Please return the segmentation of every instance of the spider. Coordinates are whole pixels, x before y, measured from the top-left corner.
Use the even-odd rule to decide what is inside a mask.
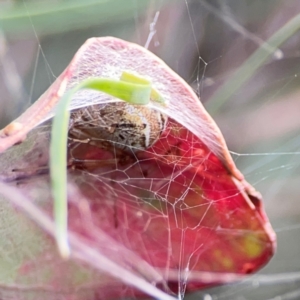
[[[89,143],[105,150],[111,150],[111,147],[116,147],[122,150],[134,150],[132,151],[144,150],[152,146],[160,137],[166,126],[167,120],[167,116],[160,112],[145,106],[138,105],[134,105],[124,102],[117,102],[113,103],[99,104],[75,110],[71,112],[69,128],[69,138],[74,141]]]

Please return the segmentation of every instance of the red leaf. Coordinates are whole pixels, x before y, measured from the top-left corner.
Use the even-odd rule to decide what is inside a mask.
[[[69,151],[71,166],[69,173],[70,183],[69,222],[70,232],[98,253],[112,260],[125,269],[144,278],[168,292],[188,291],[214,284],[233,280],[227,273],[246,274],[256,271],[268,262],[273,254],[275,246],[275,235],[264,212],[260,194],[244,180],[243,176],[236,168],[220,132],[189,86],[160,60],[142,47],[113,38],[89,39],[77,53],[71,63],[54,84],[28,111],[1,132],[0,141],[2,151],[19,141],[36,125],[50,116],[52,108],[64,91],[85,78],[92,76],[119,78],[123,70],[132,71],[148,78],[167,101],[166,107],[154,102],[149,106],[169,115],[167,129],[153,146],[143,151],[105,151],[89,144],[73,143]],[[90,277],[75,285],[72,263],[63,263],[57,257],[53,245],[51,249],[46,247],[46,240],[44,236],[43,251],[33,258],[24,260],[16,277],[23,276],[33,277],[40,272],[39,265],[51,276],[38,278],[41,283],[49,285],[54,292],[73,294],[83,293],[87,283],[95,299],[128,296],[140,293],[130,288],[124,289],[124,284],[97,269],[96,276],[91,277],[91,262],[87,272]],[[44,198],[42,208],[50,214],[52,209],[47,175],[37,179],[31,178],[22,191],[33,198],[36,205]],[[23,154],[9,164],[12,169],[14,164],[30,169],[34,156],[31,161],[27,159],[37,146],[35,141],[29,150],[22,144],[12,148],[0,157],[0,165],[17,150]],[[78,93],[73,102],[73,108],[86,105],[92,97],[92,104],[112,101],[111,97],[97,93],[84,91]],[[2,179],[14,179],[9,170],[2,170]],[[75,247],[75,263],[82,259],[83,253]],[[47,158],[44,142],[40,152]]]

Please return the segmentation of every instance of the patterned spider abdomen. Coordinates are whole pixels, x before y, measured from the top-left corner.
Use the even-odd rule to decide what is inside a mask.
[[[72,111],[70,119],[69,138],[79,141],[91,144],[104,149],[108,149],[112,146],[122,149],[126,149],[130,148],[134,151],[147,149],[153,145],[159,138],[166,127],[167,117],[160,112],[148,107],[141,105],[134,105],[124,102],[109,103],[94,105]]]

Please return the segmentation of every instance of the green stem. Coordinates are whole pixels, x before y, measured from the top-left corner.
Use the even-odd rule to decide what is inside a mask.
[[[56,240],[60,254],[63,258],[68,258],[70,254],[70,249],[68,241],[68,217],[67,194],[67,142],[70,113],[68,109],[73,95],[78,91],[84,89],[91,89],[106,93],[110,95],[130,103],[144,105],[149,102],[152,89],[150,82],[136,83],[116,80],[100,78],[86,79],[79,85],[64,95],[58,104],[56,114],[53,120],[51,135],[50,154],[50,173],[54,203],[54,215],[56,227]]]
[[[226,82],[222,87],[217,90],[217,91],[209,101],[206,107],[208,111],[212,114],[216,113],[226,102],[246,81],[252,77],[255,72],[268,58],[272,54],[277,50],[279,46],[297,31],[299,30],[300,26],[300,14],[298,14],[275,33],[271,36],[267,42],[255,51],[243,64]],[[273,52],[268,49],[274,49]]]

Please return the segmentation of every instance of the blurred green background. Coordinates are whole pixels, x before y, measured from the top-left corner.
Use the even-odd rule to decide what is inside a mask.
[[[297,31],[277,49],[262,44],[300,12],[300,0],[146,0],[22,0],[18,1],[0,0],[0,124],[1,128],[17,116],[42,94],[62,71],[85,40],[94,36],[116,36],[145,46],[151,31],[154,35],[148,48],[160,57],[192,86],[221,129],[239,169],[244,173],[248,181],[262,193],[267,213],[278,236],[278,250],[271,262],[260,273],[268,276],[257,275],[244,282],[210,289],[186,296],[186,299],[300,299],[300,203],[299,199],[300,183],[300,140],[299,136],[300,122],[300,35]],[[264,49],[269,55],[264,64],[258,67],[252,77],[229,97],[214,97],[223,85],[228,83],[234,71],[241,67],[248,57],[257,49]]]

